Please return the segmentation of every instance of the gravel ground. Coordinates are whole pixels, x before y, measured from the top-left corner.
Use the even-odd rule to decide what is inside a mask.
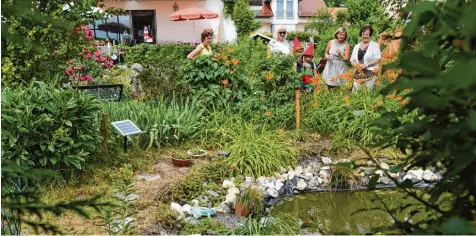
[[[230,229],[234,228],[240,225],[241,221],[241,217],[237,216],[236,216],[233,214],[217,212],[216,216],[213,217],[214,219],[219,221],[224,224],[228,226],[229,230]]]

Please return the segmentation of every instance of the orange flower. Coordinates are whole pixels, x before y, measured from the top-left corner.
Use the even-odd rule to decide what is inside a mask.
[[[232,60],[233,65],[237,65],[239,62],[239,60],[235,58],[233,59]]]
[[[331,77],[330,80],[331,81],[335,81],[335,77]]]
[[[273,78],[273,74],[270,72],[269,72],[266,77],[267,80],[272,80]]]
[[[230,63],[230,61],[226,60],[225,63],[225,64],[227,67]]]
[[[270,116],[272,114],[271,111],[267,111],[263,114],[266,116]]]
[[[349,96],[346,96],[345,95],[344,100],[346,103],[350,103],[351,100]]]
[[[383,101],[382,100],[378,100],[377,103],[377,105],[382,105],[383,103]]]
[[[345,78],[345,74],[341,74],[339,73],[337,77],[338,78]]]
[[[411,90],[407,88],[408,89],[404,89],[405,92],[409,92]]]
[[[392,99],[396,98],[395,97],[395,95],[393,94],[391,94],[387,96],[387,98]]]
[[[404,98],[402,96],[398,96],[394,99],[398,100],[396,101],[400,101]]]
[[[227,48],[227,50],[226,48],[227,52],[231,53],[235,50],[232,48]]]
[[[409,103],[405,100],[403,100],[400,102],[403,107],[405,105]]]
[[[222,54],[222,56],[223,60],[227,60],[228,58],[228,56],[224,54]]]
[[[217,54],[214,54],[214,58],[218,60],[220,58],[220,54],[219,53],[215,53]]]
[[[229,82],[226,78],[225,80],[222,80],[221,83],[225,86],[229,84]]]
[[[376,80],[375,83],[376,86],[381,86],[381,84],[379,80]]]
[[[315,102],[314,104],[313,102],[313,107],[316,108],[317,108],[319,104],[317,103],[319,102]]]
[[[354,67],[358,70],[361,71],[362,69],[363,68],[359,65],[361,64],[358,64]]]

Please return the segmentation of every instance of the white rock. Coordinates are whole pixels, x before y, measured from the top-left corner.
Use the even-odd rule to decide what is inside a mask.
[[[395,179],[398,179],[400,175],[399,171],[398,173],[394,173],[390,172],[389,173],[388,172],[389,176]]]
[[[235,187],[234,183],[232,181],[228,180],[224,180],[222,186],[223,188],[228,189],[226,188],[231,188]]]
[[[266,177],[261,176],[257,178],[258,183],[261,185],[266,185],[267,180]]]
[[[266,193],[270,195],[270,196],[274,198],[278,197],[279,194],[277,190],[275,189],[270,188],[268,189],[267,189]]]
[[[305,190],[307,186],[306,182],[302,179],[300,179],[299,181],[298,179],[297,185],[297,189],[303,191],[301,190]]]
[[[380,166],[381,168],[385,170],[389,170],[389,165],[385,163],[381,163]]]
[[[385,174],[383,170],[379,170],[375,171],[375,175],[376,174],[380,176],[384,176]]]
[[[321,170],[319,173],[319,177],[323,178],[322,179],[322,183],[323,185],[327,185],[329,184],[331,180],[330,178],[330,174],[329,172],[325,170]]]
[[[278,178],[274,183],[275,183],[275,188],[276,190],[280,190],[284,185]]]
[[[330,170],[330,166],[324,166],[320,167],[319,171],[320,170]]]
[[[332,160],[328,157],[321,157],[321,161],[325,164],[331,164],[332,162]]]
[[[228,194],[234,194],[235,195],[240,193],[240,190],[238,188],[234,187],[229,189],[228,190]]]
[[[316,177],[318,178],[318,182],[319,184],[323,184],[323,179],[320,177]]]
[[[287,172],[287,168],[286,170],[285,168],[281,166],[280,169],[280,173],[282,174],[286,172]]]
[[[300,175],[303,171],[303,170],[302,166],[297,166],[294,171],[295,173],[295,175]]]
[[[186,204],[182,206],[182,210],[183,208],[184,213],[191,214],[190,209],[191,211],[191,206],[187,204]]]
[[[286,179],[287,181],[288,175],[287,173],[283,174],[279,177],[280,182],[281,180],[283,183]]]
[[[233,204],[235,202],[236,198],[236,194],[227,194],[226,196],[225,203],[229,204]]]
[[[304,176],[311,177],[313,177],[313,174],[311,173],[305,173]]]
[[[312,167],[313,166],[309,165],[305,167],[303,171],[304,174],[311,173],[312,173]]]
[[[381,176],[380,178],[379,176],[378,182],[386,185],[390,184],[392,182],[391,179],[385,176]]]
[[[307,181],[311,179],[312,175],[311,176],[307,175],[299,175],[298,177]]]
[[[408,174],[407,174],[403,177],[403,181],[408,180],[406,179],[411,180],[413,179],[413,176]]]
[[[252,177],[245,177],[245,182],[253,182],[254,180],[254,178]]]
[[[407,173],[408,175],[412,175],[412,179],[418,180],[422,180],[423,176],[423,172],[425,172],[421,169],[417,169],[419,170],[409,170]]]
[[[266,188],[275,188],[275,184],[274,180],[269,180],[266,184]]]
[[[308,185],[309,189],[314,190],[318,189],[319,183],[319,177],[312,177],[310,180]]]
[[[291,180],[294,178],[295,174],[293,170],[289,170],[288,173],[288,179]]]
[[[173,202],[171,204],[171,209],[179,213],[180,214],[184,214],[184,210],[180,204]]]
[[[250,187],[251,187],[253,183],[251,182],[242,182],[240,185],[239,189],[241,190],[239,191],[244,191]]]
[[[429,182],[436,182],[438,179],[437,175],[433,173],[433,172],[429,170],[425,170],[422,175],[422,179]]]
[[[196,199],[195,199],[191,201],[192,205],[194,206],[198,206],[199,205],[199,201]]]

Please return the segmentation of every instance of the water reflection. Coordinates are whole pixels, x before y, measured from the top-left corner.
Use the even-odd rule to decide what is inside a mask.
[[[272,213],[288,213],[300,219],[303,223],[303,227],[307,228],[306,232],[318,232],[328,234],[364,234],[375,233],[375,229],[385,233],[402,233],[388,228],[393,225],[394,221],[387,212],[377,210],[357,212],[362,209],[369,209],[383,206],[374,198],[377,193],[391,209],[404,204],[411,203],[418,204],[415,200],[408,198],[404,198],[405,194],[397,191],[389,190],[385,191],[369,192],[364,191],[350,192],[335,192],[313,193],[302,194],[285,200],[272,208]],[[410,210],[416,208],[412,207],[407,209],[403,212],[397,214],[398,219],[404,219]],[[413,219],[421,219],[426,216],[422,213],[418,213]]]

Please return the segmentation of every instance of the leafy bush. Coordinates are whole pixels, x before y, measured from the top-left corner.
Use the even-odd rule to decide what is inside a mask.
[[[241,62],[239,59],[233,58],[233,48],[228,48],[220,53],[216,53],[213,57],[207,56],[198,57],[193,60],[188,61],[182,69],[184,74],[183,79],[185,83],[189,84],[192,88],[192,93],[201,99],[206,106],[213,103],[220,101],[223,103],[239,100],[241,99],[249,93],[249,85],[247,82],[243,72],[237,65]]]
[[[256,187],[251,187],[243,192],[237,197],[236,202],[235,204],[239,204],[243,207],[249,207],[252,211],[253,216],[256,217],[261,217],[264,212],[264,198],[263,193],[261,189]]]
[[[110,121],[116,121],[129,119],[146,133],[140,135],[140,144],[144,147],[159,147],[163,145],[171,145],[178,144],[186,140],[191,140],[196,137],[201,125],[200,121],[203,110],[196,100],[186,99],[177,99],[173,98],[169,101],[163,99],[146,103],[134,101],[115,103],[103,103],[103,111],[108,113]],[[114,139],[114,135],[110,138]]]
[[[245,0],[237,0],[233,8],[233,16],[232,18],[235,24],[238,38],[245,37],[246,37],[251,33],[255,31],[260,28],[260,23],[254,20],[254,15],[253,11],[251,11],[249,6],[249,2]]]
[[[82,169],[85,162],[96,154],[100,145],[99,126],[95,119],[100,109],[100,104],[90,95],[79,93],[73,90],[61,90],[53,88],[42,83],[38,82],[25,89],[2,89],[2,159],[12,160],[23,166],[33,167],[60,168],[71,168]]]
[[[381,144],[383,146],[395,146],[408,156],[403,161],[404,166],[423,168],[439,167],[444,170],[442,178],[429,192],[431,198],[427,199],[424,195],[407,190],[412,185],[407,182],[401,186],[405,192],[425,205],[425,209],[431,209],[436,219],[429,219],[410,224],[396,223],[405,233],[438,234],[475,234],[475,227],[469,223],[475,220],[474,210],[476,206],[476,191],[475,180],[476,156],[474,152],[476,144],[476,102],[476,76],[474,68],[476,61],[476,34],[474,17],[475,1],[458,1],[430,2],[425,1],[409,5],[406,11],[413,12],[412,18],[405,28],[403,33],[406,38],[417,38],[417,43],[409,46],[418,48],[414,51],[403,50],[397,62],[387,67],[391,69],[396,68],[402,69],[402,73],[393,85],[382,91],[384,95],[394,95],[394,89],[399,94],[410,88],[410,93],[401,96],[408,99],[408,104],[396,111],[386,111],[382,109],[382,117],[376,122],[385,138]],[[447,199],[447,204],[439,204],[439,199],[447,192],[452,193],[452,198]],[[413,122],[404,119],[410,112],[415,112],[419,115]],[[408,206],[399,206],[398,209],[391,209],[390,213],[396,212]],[[407,49],[409,45],[402,45],[402,48]],[[446,209],[442,205],[450,205]],[[425,32],[421,33],[422,26]]]
[[[227,146],[227,150],[230,151],[230,155],[226,160],[227,163],[231,165],[243,174],[247,176],[268,176],[273,174],[273,172],[278,171],[280,167],[284,167],[295,164],[297,160],[297,152],[291,145],[286,143],[283,135],[278,135],[277,132],[271,131],[266,128],[266,126],[262,126],[251,124],[246,124],[232,131],[230,135],[232,140]]]
[[[182,77],[181,70],[187,60],[187,55],[194,49],[193,46],[185,44],[141,44],[136,46],[126,48],[125,60],[126,64],[130,66],[135,63],[143,65],[145,70],[141,72],[138,78],[141,82],[142,88],[145,95],[143,98],[147,100],[154,99],[164,96],[165,97],[171,97],[174,95],[189,95],[189,89],[186,85],[178,83]]]

